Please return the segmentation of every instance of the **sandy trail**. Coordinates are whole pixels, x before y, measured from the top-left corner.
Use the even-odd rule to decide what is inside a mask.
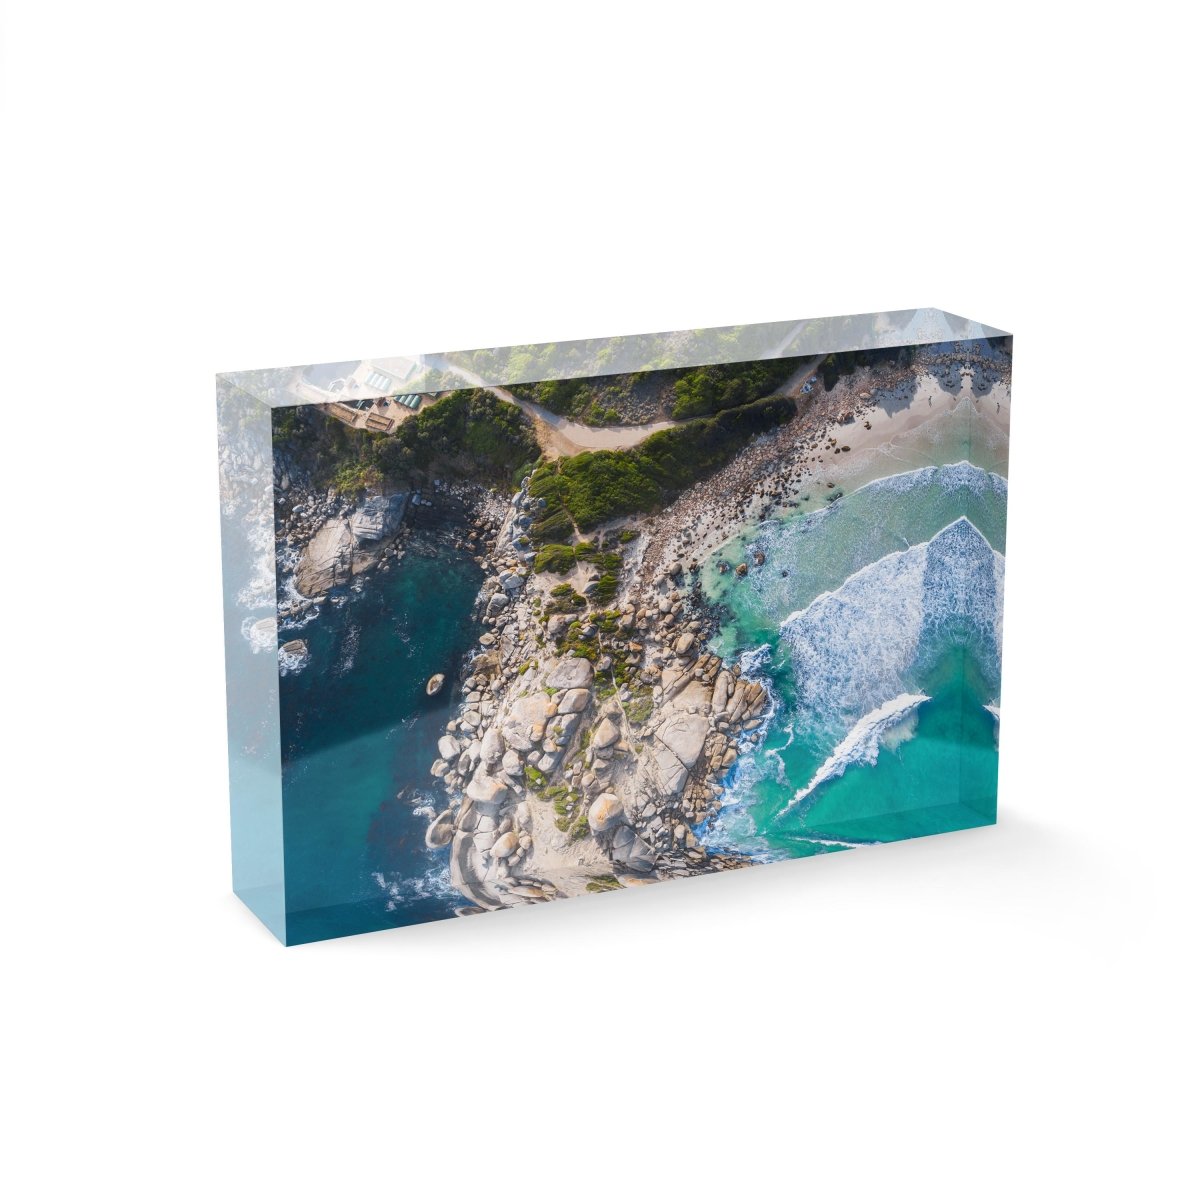
[[[427,361],[438,369],[456,374],[472,386],[486,390],[501,399],[518,407],[532,419],[540,445],[549,457],[567,457],[584,451],[625,449],[638,445],[653,434],[681,423],[671,419],[636,425],[590,426],[553,413],[541,406],[515,395],[503,386],[489,384],[469,369],[430,357]],[[777,393],[795,398],[803,386],[814,374],[823,356],[806,357]]]
[[[459,365],[452,365],[431,356],[426,361],[436,368],[456,375],[472,386],[486,390],[501,399],[518,407],[531,418],[540,444],[549,458],[569,456],[585,451],[624,449],[637,445],[656,432],[673,427],[677,422],[668,420],[639,425],[616,425],[595,427],[569,420],[523,398],[516,396],[502,386],[488,384],[477,374]]]

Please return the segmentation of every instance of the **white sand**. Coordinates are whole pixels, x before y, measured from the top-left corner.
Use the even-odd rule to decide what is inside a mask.
[[[919,375],[912,398],[901,404],[894,389],[882,389],[864,398],[860,393],[866,382],[861,372],[818,399],[817,405],[779,432],[747,448],[735,461],[690,491],[646,526],[649,537],[645,555],[650,571],[659,571],[672,560],[703,562],[725,544],[744,536],[763,518],[812,511],[823,506],[832,493],[853,491],[876,479],[930,465],[943,465],[968,459],[987,470],[1007,475],[1009,396],[1008,384],[998,381],[984,397],[974,396],[968,372],[957,392],[947,392],[932,374]],[[838,413],[851,418],[843,423],[835,419]]]

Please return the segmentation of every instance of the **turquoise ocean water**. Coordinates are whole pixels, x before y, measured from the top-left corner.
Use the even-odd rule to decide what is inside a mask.
[[[469,617],[483,574],[470,557],[440,546],[436,559],[411,551],[397,568],[373,572],[360,591],[336,590],[348,598],[341,607],[328,602],[320,617],[286,636],[301,636],[308,641],[311,659],[301,670],[281,678],[284,834],[288,942],[304,942],[448,917],[463,898],[449,886],[446,850],[430,851],[423,845],[428,812],[444,803],[428,770],[437,755],[437,741],[458,702],[453,680],[476,634]],[[447,686],[433,699],[424,694],[429,676],[446,672]]]
[[[819,511],[766,522],[743,537],[737,550],[765,552],[766,562],[743,579],[717,573],[716,556],[703,570],[702,585],[710,598],[727,606],[729,616],[715,649],[740,660],[745,671],[768,684],[773,701],[761,746],[747,748],[726,781],[729,801],[704,832],[710,844],[745,850],[769,860],[992,823],[995,819],[1001,638],[1007,483],[1001,476],[964,462],[907,471],[869,483]]]

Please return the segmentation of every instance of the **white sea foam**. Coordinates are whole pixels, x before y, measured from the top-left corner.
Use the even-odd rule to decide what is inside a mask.
[[[947,492],[965,489],[978,497],[992,492],[1007,500],[1008,482],[1003,476],[986,470],[966,460],[943,466],[929,466],[880,478],[869,483],[859,490],[861,494],[869,494],[873,491],[888,492],[899,494],[936,484]]]
[[[948,523],[964,515],[1003,553],[1004,521],[1008,486],[1005,478],[963,460],[948,466],[923,467],[874,480],[834,504],[803,516],[764,522],[756,528],[753,541],[734,549],[732,557],[747,557],[754,551],[764,552],[768,566],[732,583],[728,580],[712,583],[723,593],[732,590],[735,606],[758,619],[777,624],[792,609],[808,604],[824,591],[838,586],[852,574],[890,553],[901,551],[931,538]]]
[[[273,526],[250,522],[244,528],[247,544],[252,556],[250,577],[237,594],[236,598],[239,605],[251,610],[275,607],[275,577],[272,568],[272,553],[274,546]]]
[[[911,720],[919,706],[929,699],[927,695],[906,693],[894,697],[860,719],[820,767],[806,786],[798,790],[776,819],[800,804],[823,783],[830,779],[841,776],[848,766],[856,764],[875,765],[881,745],[900,725]]]
[[[780,633],[790,648],[800,702],[806,717],[833,738],[858,719],[912,688],[911,671],[926,643],[947,636],[973,642],[985,671],[999,679],[998,639],[1002,622],[1002,595],[998,588],[997,554],[970,520],[960,517],[927,542],[889,554],[852,574],[840,587],[817,597],[808,607],[787,617]]]
[[[429,869],[421,875],[413,876],[385,875],[379,872],[372,873],[372,878],[387,897],[386,910],[393,911],[414,900],[442,897],[449,899],[461,899],[461,894],[451,884],[448,864],[440,864]]]
[[[758,752],[750,752],[750,739],[748,735],[738,741],[742,752],[723,780],[724,788],[720,809],[707,823],[701,835],[702,842],[711,848],[720,849],[732,845],[762,861],[770,861],[773,856],[765,840],[758,836],[746,802],[754,798],[758,783],[769,775],[786,786],[786,765],[779,751],[773,748]],[[752,744],[757,747],[770,731],[779,708],[768,669],[774,649],[769,643],[741,652],[737,659],[742,678],[759,683],[765,690],[767,701],[759,715],[758,741]],[[789,725],[785,731],[788,735],[787,746],[792,744],[795,726]]]
[[[310,660],[310,655],[306,652],[298,654],[287,652],[281,646],[278,652],[279,672],[281,676],[297,674],[307,666]]]
[[[241,632],[254,654],[266,651],[274,652],[277,644],[277,627],[275,619],[270,616],[257,617],[248,615],[241,623]]]
[[[356,660],[361,632],[361,626],[352,623],[348,626],[340,649],[338,661],[334,668],[334,674],[338,676],[344,675],[352,669]]]
[[[769,665],[773,652],[771,644],[765,643],[757,647],[742,652],[738,660],[743,676],[764,671]]]

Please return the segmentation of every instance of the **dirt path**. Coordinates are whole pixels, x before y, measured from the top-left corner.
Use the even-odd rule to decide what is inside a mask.
[[[502,386],[488,384],[478,375],[463,366],[450,364],[431,355],[425,361],[438,369],[457,375],[469,385],[487,390],[499,398],[518,407],[532,419],[541,449],[551,458],[571,456],[584,451],[625,449],[639,444],[654,433],[673,427],[681,422],[665,420],[638,425],[590,426],[553,413],[543,407],[512,393]],[[783,395],[796,396],[803,385],[815,372],[822,356],[814,356],[804,360],[779,391]]]
[[[436,368],[458,376],[469,385],[487,390],[499,398],[517,406],[533,420],[540,445],[549,457],[571,456],[587,450],[622,449],[637,445],[655,432],[674,426],[677,422],[668,420],[639,425],[615,425],[595,427],[570,420],[512,393],[503,387],[489,384],[469,369],[430,356],[425,361]]]

